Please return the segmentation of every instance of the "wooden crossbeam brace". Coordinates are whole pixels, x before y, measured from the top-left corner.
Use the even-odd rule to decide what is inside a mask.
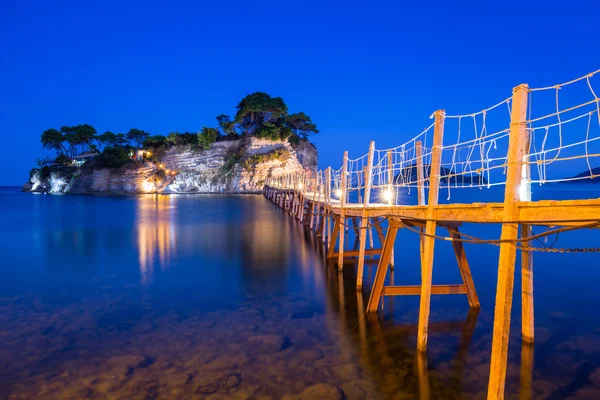
[[[406,285],[404,286],[385,286],[382,294],[385,296],[397,296],[420,295],[421,291],[421,285]],[[448,284],[444,285],[431,285],[431,294],[434,295],[467,294],[467,290],[466,285],[462,284]]]
[[[344,252],[344,258],[351,257],[355,257],[360,255],[360,250],[347,250],[345,251]],[[382,251],[382,249],[378,248],[374,249],[365,249],[364,252],[365,255],[380,255]],[[331,256],[338,256],[338,252],[336,252]]]

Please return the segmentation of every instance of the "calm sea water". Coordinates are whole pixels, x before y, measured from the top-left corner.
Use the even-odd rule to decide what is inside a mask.
[[[0,398],[15,399],[119,398],[132,399],[234,398],[239,399],[317,398],[376,399],[485,399],[489,368],[498,248],[486,245],[465,245],[482,307],[479,312],[470,312],[465,296],[433,296],[428,356],[420,358],[415,351],[418,297],[388,299],[378,320],[363,316],[376,266],[367,264],[364,292],[355,292],[355,266],[347,264],[343,275],[325,261],[322,245],[307,231],[261,196],[159,196],[103,197],[24,194],[13,188],[2,188],[0,198]],[[507,398],[560,399],[600,399],[600,321],[597,310],[600,299],[600,254],[534,254],[536,339],[535,348],[520,345],[520,284],[516,280],[507,382]],[[401,230],[396,245],[394,283],[419,284],[418,236]],[[460,278],[450,244],[437,242],[433,283],[458,283]],[[600,197],[597,187],[587,186],[553,187],[533,192],[536,198]],[[556,247],[600,247],[600,232],[588,230],[561,234]],[[498,237],[499,227],[465,225],[462,231],[485,238]],[[538,246],[552,245],[553,237]]]

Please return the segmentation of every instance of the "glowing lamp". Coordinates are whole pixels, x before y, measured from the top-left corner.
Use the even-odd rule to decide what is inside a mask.
[[[302,183],[298,183],[298,188],[300,191],[303,187],[303,184]]]
[[[393,190],[389,188],[388,188],[384,190],[383,189],[382,195],[383,199],[390,204],[391,204],[392,200],[393,200],[394,194]]]
[[[340,189],[336,189],[335,194],[337,197],[341,198],[343,193],[342,194],[342,190]]]

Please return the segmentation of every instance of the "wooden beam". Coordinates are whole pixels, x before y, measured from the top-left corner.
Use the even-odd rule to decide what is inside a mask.
[[[363,210],[363,215],[361,221],[361,228],[359,236],[359,253],[358,258],[357,281],[356,288],[358,290],[362,289],[365,252],[367,236],[368,222],[369,220],[367,210],[370,200],[370,195],[372,184],[372,168],[375,146],[375,142],[371,140],[367,160],[367,164],[366,169]]]
[[[358,250],[345,250],[344,253],[344,257],[346,258],[351,257],[355,257],[360,255],[360,251]],[[377,248],[375,249],[365,249],[364,255],[380,255],[382,251],[382,249]],[[335,255],[339,255],[338,252],[335,252]]]
[[[387,174],[388,188],[394,196],[396,195],[393,190],[394,183],[393,166],[393,151],[388,149],[387,156]],[[390,260],[390,268],[393,269],[395,264],[394,249],[392,249]],[[394,197],[388,203],[393,206],[393,201]]]
[[[523,159],[527,151],[526,145],[528,133],[526,128],[527,122],[527,105],[529,89],[527,85],[520,85],[513,90],[513,99],[509,137],[509,146],[508,150],[503,219],[504,223],[502,229],[498,272],[492,343],[492,348],[490,372],[488,388],[488,400],[499,400],[504,399],[504,395],[512,304],[516,250],[516,245],[513,241],[518,238],[518,223],[508,222],[518,220],[519,216],[519,210],[517,204],[519,200],[519,188],[521,184]]]
[[[408,285],[406,286],[385,286],[383,292],[383,296],[400,296],[421,295],[421,285]],[[432,285],[430,289],[432,295],[440,295],[463,294],[467,294],[467,287],[463,284],[448,284],[446,285]]]
[[[527,249],[530,247],[530,242],[524,240],[521,244],[522,249],[521,256],[522,303],[522,340],[529,343],[534,343],[534,309],[533,286],[533,253]],[[526,239],[532,235],[531,225],[521,225],[521,238]]]
[[[444,127],[445,111],[439,110],[434,113],[435,118],[434,133],[432,148],[429,194],[427,209],[427,220],[425,230],[426,235],[423,246],[423,255],[421,273],[422,278],[418,330],[417,347],[419,351],[425,351],[427,345],[432,275],[435,239],[433,237],[436,231],[435,212],[435,208],[438,204],[439,184],[441,165],[442,147]]]
[[[372,313],[377,311],[383,291],[386,276],[391,255],[399,226],[398,222],[389,219],[389,226],[383,246],[382,254],[378,266],[373,286],[367,307],[368,312]]]
[[[470,307],[473,308],[479,308],[480,306],[474,283],[462,241],[453,240],[452,243],[462,280],[467,290],[467,295]],[[460,231],[456,228],[449,229],[450,235],[453,239],[461,240]]]
[[[344,241],[346,229],[345,228],[345,219],[344,208],[346,200],[346,183],[347,177],[348,151],[344,152],[342,171],[341,180],[341,189],[340,210],[339,223],[340,227],[339,234],[338,262],[338,270],[341,271],[343,270],[344,247]]]
[[[339,255],[338,254],[335,250],[335,246],[338,239],[338,236],[340,236],[340,220],[338,216],[332,215],[333,221],[333,231],[329,241],[329,249],[326,257],[332,259]]]

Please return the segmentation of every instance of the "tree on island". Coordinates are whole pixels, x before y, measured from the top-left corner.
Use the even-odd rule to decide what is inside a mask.
[[[59,154],[66,155],[68,152],[66,148],[63,143],[65,139],[62,132],[52,128],[43,132],[41,136],[41,141],[43,148],[51,150],[55,150],[59,152]]]
[[[141,147],[143,146],[144,142],[150,135],[150,133],[132,127],[126,135],[126,139],[135,144],[136,146]]]
[[[245,136],[253,136],[264,139],[279,140],[287,139],[294,143],[304,140],[311,134],[319,132],[316,126],[304,112],[288,114],[288,108],[281,97],[274,97],[262,92],[256,92],[246,96],[237,104],[237,112],[233,121],[229,115],[222,114],[216,117],[224,134],[238,133]]]
[[[57,151],[57,157],[54,162],[61,165],[65,165],[80,152],[93,151],[99,152],[98,164],[113,167],[121,166],[128,162],[130,150],[137,148],[148,148],[163,151],[169,146],[188,146],[197,150],[208,150],[216,141],[237,139],[241,137],[254,137],[273,140],[287,140],[294,145],[308,140],[308,136],[319,132],[316,126],[304,112],[289,114],[287,106],[281,97],[273,97],[263,92],[255,92],[244,97],[236,107],[237,111],[234,118],[224,114],[217,115],[218,128],[204,127],[198,132],[172,132],[167,136],[151,134],[143,130],[132,128],[126,134],[107,131],[99,135],[93,126],[86,124],[64,126],[57,130],[52,128],[42,132],[41,141],[44,148]]]

